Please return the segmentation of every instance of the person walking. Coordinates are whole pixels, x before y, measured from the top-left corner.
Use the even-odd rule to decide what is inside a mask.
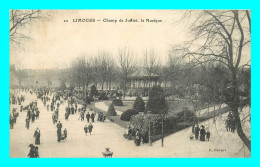
[[[203,125],[201,125],[200,136],[200,141],[205,141],[205,138],[206,132]]]
[[[66,140],[67,136],[67,132],[66,127],[63,132],[64,136],[64,140]]]
[[[27,115],[30,120],[31,117],[31,113],[30,108],[27,112]]]
[[[68,120],[69,116],[69,114],[68,110],[66,111],[65,112],[65,120]]]
[[[34,112],[31,114],[31,116],[32,120],[31,118],[33,124],[35,120],[35,118],[36,116]]]
[[[89,111],[86,115],[87,122],[89,123],[90,116]]]
[[[37,127],[34,134],[35,142],[35,144],[38,145],[40,145],[40,131]]]
[[[88,126],[86,124],[84,127],[84,131],[87,136],[88,130]]]
[[[195,128],[195,139],[198,140],[200,129],[198,123],[197,126]]]
[[[13,129],[14,123],[13,117],[12,117],[10,113],[10,120],[9,121],[10,125],[10,129]]]
[[[26,120],[26,128],[29,129],[30,123],[29,115],[28,117],[27,115],[25,122]]]
[[[60,142],[61,140],[61,135],[62,123],[59,121],[56,126],[57,128],[57,134],[58,140],[56,141]]]
[[[236,128],[235,122],[235,118],[232,118],[230,122],[230,131],[234,133],[234,132]]]
[[[92,123],[94,123],[94,121],[95,115],[92,111],[91,116]]]
[[[32,144],[31,144],[27,147],[30,147],[30,150],[27,156],[30,158],[36,158],[36,153],[35,146]]]
[[[94,126],[90,123],[89,122],[88,128],[90,135],[91,135],[93,127]]]
[[[36,119],[39,119],[39,114],[40,112],[38,108],[36,108],[36,114],[35,115]]]
[[[52,115],[53,124],[57,123],[56,122],[56,117],[54,113]]]
[[[141,138],[139,130],[136,131],[135,142],[136,146],[140,146],[141,140]]]
[[[84,121],[84,112],[85,111],[81,110],[80,117],[81,117],[81,121]]]
[[[39,154],[38,147],[36,145],[34,148],[34,155],[35,157],[33,158],[39,158]]]
[[[209,141],[210,137],[210,131],[208,129],[206,133],[207,141]]]

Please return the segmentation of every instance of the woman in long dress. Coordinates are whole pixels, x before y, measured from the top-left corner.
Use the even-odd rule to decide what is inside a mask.
[[[35,139],[35,144],[38,145],[40,144],[40,130],[37,128],[35,131],[34,135]]]

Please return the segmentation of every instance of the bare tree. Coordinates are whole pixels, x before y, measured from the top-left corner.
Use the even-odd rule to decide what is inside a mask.
[[[40,18],[41,18],[41,10],[10,10],[10,17],[9,24],[10,22],[9,32],[10,42],[15,46],[22,47],[24,40],[27,40],[31,38],[23,32],[23,28],[24,28],[28,25],[29,25],[34,21]]]
[[[241,125],[239,110],[240,107],[239,86],[237,77],[238,71],[241,65],[241,59],[244,55],[245,58],[245,48],[250,49],[250,46],[248,46],[251,42],[251,24],[250,15],[249,11],[235,10],[224,11],[216,10],[213,11],[205,10],[203,11],[191,11],[195,13],[191,15],[196,17],[191,28],[191,32],[195,35],[192,41],[188,42],[186,46],[181,48],[183,50],[186,52],[183,56],[192,56],[193,60],[201,65],[207,62],[219,62],[228,67],[231,74],[230,81],[231,81],[231,85],[229,89],[227,89],[230,95],[227,102],[233,113],[235,118],[237,130],[238,135],[251,152],[251,141],[248,136],[246,136]]]
[[[173,87],[178,85],[180,80],[183,78],[183,70],[184,66],[182,57],[180,56],[170,54],[168,57],[167,65],[168,71],[169,80],[171,81],[171,86]]]
[[[119,64],[119,68],[118,69],[119,75],[123,82],[123,88],[125,92],[127,89],[127,84],[129,81],[129,77],[134,73],[137,68],[136,60],[132,51],[132,50],[126,47],[119,50],[117,58]]]
[[[154,50],[150,49],[152,50],[148,51],[146,50],[144,54],[143,65],[143,67],[145,71],[148,76],[150,82],[148,83],[149,87],[150,90],[150,84],[153,76],[157,73],[160,66],[159,64],[159,60],[156,58],[158,58]]]
[[[105,51],[100,51],[97,56],[92,60],[93,62],[93,68],[95,72],[96,76],[96,82],[100,83],[101,85],[101,89],[103,93],[104,88],[104,84],[106,84],[107,90],[109,89],[109,85],[111,85],[113,74],[114,63],[112,57],[111,59],[110,53]]]
[[[72,63],[71,70],[71,76],[74,81],[79,87],[83,87],[83,97],[86,97],[87,93],[87,89],[90,83],[93,82],[93,70],[92,63],[90,61],[86,61],[85,57],[81,56],[83,57],[81,57],[77,59]]]

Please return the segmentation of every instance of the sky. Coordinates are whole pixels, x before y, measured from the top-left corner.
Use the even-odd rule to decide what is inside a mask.
[[[86,10],[82,11],[76,10],[71,11],[67,10],[59,11],[52,12],[50,19],[37,21],[33,23],[28,27],[24,28],[24,33],[30,34],[31,40],[24,42],[23,49],[14,48],[10,47],[10,64],[15,64],[21,68],[30,69],[66,68],[70,66],[71,62],[81,55],[95,55],[101,50],[107,51],[111,53],[111,56],[116,57],[120,48],[130,48],[138,59],[142,59],[144,52],[153,49],[161,62],[161,63],[165,63],[170,50],[173,45],[179,44],[186,39],[185,27],[182,24],[174,25],[174,21],[180,16],[179,12],[166,10],[112,10]],[[95,22],[73,22],[73,19],[95,19]],[[158,23],[146,22],[140,22],[141,19],[161,20],[163,22]],[[139,22],[125,22],[126,19],[137,19]],[[117,20],[117,22],[104,22],[102,19]],[[119,22],[120,19],[124,20],[124,22]],[[64,20],[68,20],[68,22],[64,22]]]
[[[10,47],[10,64],[14,64],[21,69],[39,69],[68,68],[75,59],[83,55],[87,57],[96,55],[100,51],[107,51],[116,60],[117,55],[120,48],[127,48],[131,49],[139,62],[141,61],[146,50],[154,50],[161,64],[165,64],[170,53],[172,46],[181,44],[190,37],[187,22],[175,22],[181,18],[181,11],[171,10],[57,10],[55,11],[46,11],[49,15],[48,19],[40,19],[23,28],[21,32],[30,36],[31,40],[24,41],[22,49],[18,48]],[[73,19],[95,19],[95,22],[73,22]],[[146,19],[155,20],[162,20],[156,23],[152,22],[146,22]],[[135,19],[139,22],[125,22],[126,19]],[[117,20],[117,22],[104,22],[104,20]],[[118,22],[121,18],[124,22]],[[145,22],[141,22],[142,18]]]

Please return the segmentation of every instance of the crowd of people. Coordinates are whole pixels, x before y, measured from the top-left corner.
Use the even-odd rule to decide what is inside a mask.
[[[197,124],[194,130],[195,139],[197,140],[204,141],[209,141],[210,137],[210,133],[209,129],[206,130],[204,126],[204,125],[199,126],[198,124]],[[194,139],[193,133],[190,137],[191,140]]]
[[[16,96],[13,94],[10,96],[9,103],[15,105],[20,105],[20,112],[22,112],[23,108],[22,104],[25,100],[25,96],[21,95],[22,96]],[[19,115],[19,111],[18,113],[17,108],[12,108],[12,109],[10,113],[9,120],[10,125],[10,129],[13,129],[14,127],[15,122],[16,124],[16,120]]]
[[[141,135],[138,129],[136,129],[129,125],[130,126],[127,126],[126,130],[123,136],[127,139],[130,140],[134,139],[134,142],[136,146],[140,146],[141,142],[145,143],[144,142],[144,136],[141,136]]]
[[[229,131],[234,133],[236,128],[235,118],[233,114],[232,115],[232,111],[231,113],[230,111],[228,115],[225,123],[227,132],[229,132]]]
[[[57,142],[66,141],[68,133],[66,128],[63,129],[61,121],[59,117],[60,109],[60,105],[65,101],[67,101],[65,109],[65,120],[69,122],[69,116],[72,115],[79,114],[82,122],[86,118],[87,125],[84,126],[84,130],[85,134],[92,134],[93,128],[93,124],[95,121],[95,117],[96,115],[94,111],[87,109],[87,105],[85,104],[81,107],[79,107],[75,97],[71,94],[64,94],[60,92],[47,89],[23,89],[19,91],[19,95],[21,91],[27,94],[29,92],[31,95],[36,94],[37,99],[31,100],[28,105],[24,105],[25,97],[24,95],[17,96],[13,95],[10,96],[10,104],[16,105],[20,105],[20,112],[26,111],[25,112],[26,117],[25,122],[25,126],[28,131],[30,128],[30,123],[33,123],[40,118],[40,111],[38,107],[38,100],[42,102],[47,111],[52,111],[52,120],[54,125],[56,125],[57,131]],[[13,108],[10,114],[10,129],[13,129],[16,122],[16,118],[18,117],[19,113],[17,112],[17,108]],[[30,149],[28,157],[32,158],[39,157],[39,147],[32,144],[29,144]],[[34,132],[33,137],[35,141],[34,144],[39,146],[41,143],[41,133],[38,126]],[[97,121],[104,122],[106,116],[102,113],[98,113]]]
[[[85,117],[87,123],[83,128],[86,135],[89,133],[91,136],[93,129],[93,124],[95,121],[96,113],[92,110],[87,109],[87,104],[85,104],[81,107],[75,99],[72,94],[62,94],[62,93],[44,89],[42,90],[23,90],[27,93],[28,92],[31,94],[35,93],[41,101],[46,108],[52,112],[52,120],[57,129],[57,142],[66,141],[68,133],[66,128],[62,129],[62,124],[59,117],[60,106],[64,101],[68,101],[62,105],[66,105],[65,110],[65,120],[69,122],[69,116],[78,114],[81,121],[85,121],[84,119]],[[40,111],[37,105],[37,100],[30,101],[29,105],[24,105],[25,96],[21,95],[18,96],[12,95],[10,97],[10,104],[16,105],[20,105],[20,112],[26,111],[25,127],[28,129],[30,128],[30,123],[33,123],[40,118]],[[200,125],[196,124],[193,129],[192,134],[190,137],[191,141],[193,139],[201,141],[209,141],[211,136],[209,129],[206,129],[204,125]],[[139,130],[132,127],[128,126],[124,135],[126,139],[130,140],[134,139],[135,146],[139,146],[145,138],[141,135]],[[227,132],[234,132],[236,128],[234,115],[230,111],[225,122]],[[19,115],[17,108],[13,108],[10,113],[10,129],[13,129],[16,122],[16,120]],[[39,157],[38,147],[31,144],[28,146],[31,148],[28,157]],[[35,145],[40,145],[40,138],[41,134],[39,128],[36,128],[33,136],[35,139]],[[107,116],[101,112],[98,112],[96,120],[100,122],[104,122]]]
[[[32,123],[36,122],[34,121],[39,119],[40,112],[39,109],[37,105],[37,100],[34,101],[31,101],[28,106],[24,107],[27,109],[27,113],[25,121],[26,123],[26,127],[28,130],[30,126],[30,122]]]

